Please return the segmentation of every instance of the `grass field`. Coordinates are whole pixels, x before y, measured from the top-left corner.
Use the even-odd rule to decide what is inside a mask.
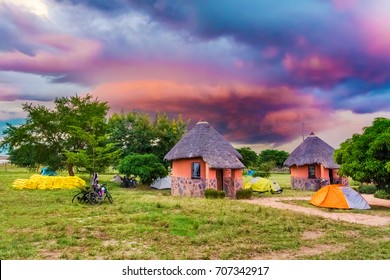
[[[130,190],[121,188],[113,183],[109,183],[109,189],[114,199],[114,204],[104,203],[98,206],[75,204],[70,201],[77,190],[14,190],[11,183],[18,178],[29,178],[31,174],[25,170],[16,168],[0,169],[0,233],[0,259],[188,259],[261,259],[278,258],[307,259],[390,259],[390,227],[371,227],[341,222],[248,204],[237,200],[211,200],[199,198],[171,197],[169,191],[158,191],[143,187]],[[285,189],[283,196],[292,195],[300,196],[306,193],[288,190],[289,178],[287,174],[275,174],[273,178],[277,180]],[[101,181],[108,181],[113,174],[100,175]]]

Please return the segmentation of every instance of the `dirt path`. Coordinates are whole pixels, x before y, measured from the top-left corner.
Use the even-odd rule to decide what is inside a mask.
[[[390,217],[377,216],[373,215],[352,213],[348,212],[344,213],[333,213],[325,212],[320,209],[310,208],[294,205],[288,204],[281,201],[286,200],[310,200],[310,197],[283,197],[285,198],[277,197],[270,197],[265,198],[258,198],[250,200],[245,200],[245,202],[255,204],[276,208],[281,209],[293,211],[310,215],[314,215],[319,216],[326,218],[360,224],[372,226],[383,226],[390,225]],[[363,195],[364,197],[370,205],[376,205],[381,206],[390,207],[390,201],[376,198],[372,195]]]

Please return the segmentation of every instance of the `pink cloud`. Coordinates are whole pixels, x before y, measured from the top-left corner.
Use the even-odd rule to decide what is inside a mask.
[[[344,61],[334,59],[318,55],[313,54],[302,58],[298,58],[291,54],[287,54],[283,61],[283,65],[287,71],[289,71],[292,75],[309,80],[309,81],[328,84],[333,84],[351,75],[352,70],[351,70],[349,65],[345,64]]]
[[[5,101],[14,100],[16,97],[18,93],[17,89],[15,87],[7,86],[7,85],[0,82],[1,85],[0,90],[0,99],[1,101]]]
[[[358,3],[358,0],[332,0],[332,2],[335,8],[339,10],[350,10],[350,9],[355,7]]]
[[[364,42],[363,42],[367,49],[370,54],[379,57],[385,57],[390,58],[389,52],[390,46],[390,31],[388,27],[390,24],[390,18],[388,14],[386,15],[380,14],[376,14],[371,17],[363,19],[361,22],[361,29],[365,38]]]
[[[255,141],[265,136],[264,131],[275,131],[282,139],[288,139],[301,132],[289,128],[280,133],[278,129],[285,126],[290,127],[307,120],[324,123],[327,118],[325,113],[327,109],[322,102],[310,96],[285,86],[270,87],[250,85],[235,83],[216,86],[180,83],[176,81],[156,80],[139,80],[141,81],[111,83],[103,84],[95,88],[91,93],[104,100],[109,101],[112,111],[118,112],[123,111],[140,110],[150,112],[160,111],[176,115],[181,114],[186,119],[190,119],[195,122],[201,120],[206,120],[218,127],[220,124],[223,128],[223,133],[229,140],[238,142],[248,139]]]
[[[31,38],[33,42],[42,46],[40,50],[36,51],[35,55],[31,56],[17,51],[5,52],[0,53],[0,70],[47,74],[60,74],[71,71],[77,71],[87,65],[91,65],[100,53],[101,51],[101,46],[98,42],[91,40],[78,38],[73,36],[62,34],[42,34]]]

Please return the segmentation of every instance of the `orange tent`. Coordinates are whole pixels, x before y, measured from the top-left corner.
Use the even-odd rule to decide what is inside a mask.
[[[349,187],[340,185],[329,185],[322,188],[315,193],[311,198],[310,203],[316,206],[328,208],[349,209],[371,209],[367,202],[360,194]]]

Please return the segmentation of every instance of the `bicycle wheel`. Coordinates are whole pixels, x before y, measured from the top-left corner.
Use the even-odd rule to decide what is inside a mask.
[[[88,202],[92,205],[97,205],[101,203],[102,199],[102,197],[100,197],[98,193],[95,192],[91,192],[87,194]]]
[[[83,192],[79,192],[81,193],[77,193],[72,199],[72,203],[77,202],[82,202],[82,198],[84,194]]]
[[[105,198],[107,198],[111,204],[113,203],[113,199],[109,192],[106,192]]]

